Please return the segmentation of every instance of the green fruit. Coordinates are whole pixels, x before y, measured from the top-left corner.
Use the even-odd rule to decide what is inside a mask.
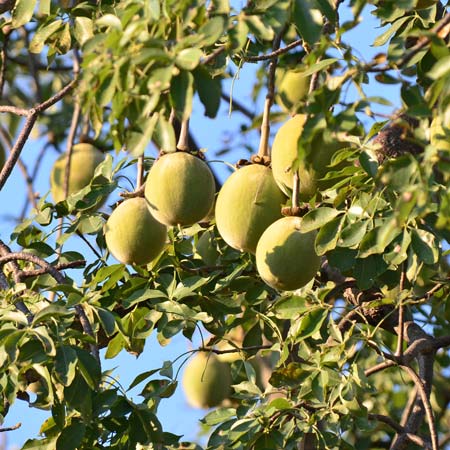
[[[292,168],[298,157],[298,141],[302,133],[306,119],[306,115],[298,114],[293,117],[283,124],[276,134],[272,147],[271,159],[273,175],[279,187],[287,195],[291,194],[293,183],[293,172]],[[298,167],[300,186],[299,197],[301,201],[307,201],[317,193],[318,189],[325,188],[327,183],[319,181],[327,172],[327,168],[336,150],[343,147],[344,143],[337,140],[333,142],[327,143],[319,136],[313,139],[311,150],[305,159],[298,162]]]
[[[258,240],[265,229],[276,220],[281,217],[281,207],[286,199],[275,182],[270,169],[262,165],[252,164],[239,169],[228,178],[222,187],[217,198],[215,214],[218,231],[227,244],[238,250],[255,253]]]
[[[197,241],[196,251],[206,265],[211,266],[215,266],[218,258],[219,258],[220,254],[217,248],[216,239],[214,233],[210,230],[206,230]]]
[[[275,102],[287,113],[295,113],[297,110],[300,103],[308,95],[310,82],[310,76],[303,76],[303,71],[299,70],[287,70],[279,67],[276,71],[276,76],[275,83],[276,89]]]
[[[149,263],[158,256],[163,249],[166,241],[167,231],[166,227],[155,219],[147,206],[146,199],[139,197],[127,199],[114,210],[105,225],[105,238],[108,249],[117,260],[124,264],[130,264],[141,265]]]
[[[183,225],[191,225],[203,219],[210,211],[214,202],[215,188],[215,182],[211,171],[206,163],[200,159],[186,152],[176,152],[166,154],[158,159],[152,167],[147,178],[145,190],[145,196],[148,200],[149,206],[155,218],[162,223],[169,226]]]
[[[316,231],[301,233],[301,217],[283,217],[268,227],[259,240],[256,252],[256,259],[257,269],[262,279],[269,285],[278,290],[294,290],[303,287],[315,276],[320,266],[321,260],[315,251],[314,244]]]
[[[69,178],[68,195],[74,194],[89,185],[93,178],[96,168],[104,159],[104,154],[91,144],[85,143],[80,143],[73,146]],[[65,199],[64,190],[64,186],[66,162],[66,155],[61,155],[56,161],[52,168],[50,181],[51,187],[51,191],[54,201],[57,203]]]
[[[218,405],[231,394],[231,373],[230,366],[226,363],[220,361],[215,354],[208,354],[204,352],[199,352],[191,359],[186,366],[183,376],[182,383],[187,400],[190,405],[196,408],[210,408]]]

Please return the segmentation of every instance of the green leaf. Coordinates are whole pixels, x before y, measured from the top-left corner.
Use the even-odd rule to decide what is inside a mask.
[[[195,87],[201,101],[204,106],[206,116],[212,118],[216,117],[218,111],[220,106],[222,90],[221,85],[221,79],[218,77],[214,78],[204,66],[200,66],[193,72],[194,76]]]
[[[287,297],[283,297],[275,303],[274,312],[277,318],[282,319],[290,319],[308,310],[310,306],[306,304],[305,299],[301,297],[297,296],[291,296]]]
[[[42,321],[46,321],[49,317],[54,318],[62,316],[70,316],[74,314],[72,310],[71,312],[67,307],[55,304],[51,304],[40,311],[35,315],[33,321],[33,325],[39,324]]]
[[[93,30],[93,23],[90,18],[81,16],[77,16],[74,21],[74,34],[76,39],[81,46],[94,35]]]
[[[203,52],[198,48],[187,48],[180,51],[177,55],[175,59],[175,64],[181,69],[191,71],[195,69],[198,65],[203,54]]]
[[[14,8],[12,12],[12,21],[11,25],[13,29],[19,28],[27,23],[31,20],[36,4],[36,0],[16,0]]]
[[[400,264],[407,259],[408,255],[408,249],[412,239],[410,234],[407,230],[403,230],[402,236],[401,243],[396,244],[391,252],[384,255],[384,260],[389,263],[396,265]]]
[[[39,0],[39,8],[38,10],[40,15],[41,15],[45,16],[50,14],[50,12],[51,0]]]
[[[420,229],[413,229],[411,233],[412,241],[412,247],[414,251],[418,258],[426,264],[434,264],[438,261],[439,257],[439,249],[437,241],[435,236],[431,233],[427,231]]]
[[[378,165],[378,160],[375,153],[373,151],[365,150],[360,154],[359,161],[360,163],[362,168],[364,169],[367,174],[373,178],[377,175],[379,164]]]
[[[89,421],[92,415],[92,392],[82,376],[77,373],[73,381],[70,386],[64,388],[64,398],[68,405],[70,407],[76,410],[82,414],[85,421]]]
[[[450,74],[450,56],[446,56],[438,60],[427,74],[428,77],[434,80],[438,80]]]
[[[227,26],[227,17],[219,15],[221,16],[216,16],[206,21],[206,23],[199,28],[198,33],[202,38],[201,42],[202,46],[208,46],[213,45],[219,40],[226,30]]]
[[[161,11],[160,1],[158,0],[149,0],[145,2],[145,4],[147,16],[150,20],[150,21],[155,22],[159,20],[160,19]]]
[[[135,378],[127,389],[128,391],[132,389],[143,381],[145,380],[159,371],[159,369],[155,369],[153,370],[144,372],[140,374]]]
[[[101,371],[98,363],[95,359],[90,353],[85,350],[78,348],[75,349],[78,358],[77,365],[80,372],[87,384],[91,389],[95,391],[98,387],[100,383],[101,377]]]
[[[171,123],[162,115],[160,115],[158,120],[154,131],[153,138],[156,144],[161,151],[168,152],[174,152],[176,149],[176,141],[175,132],[173,127]]]
[[[142,155],[149,144],[153,134],[158,118],[158,114],[154,114],[148,118],[143,118],[139,130],[135,129],[130,131],[129,135],[127,137],[127,148],[130,154],[134,157],[138,157]]]
[[[57,41],[58,48],[61,53],[67,53],[71,48],[72,39],[71,38],[70,27],[70,23],[66,22],[63,28],[59,33],[59,37]]]
[[[236,415],[236,410],[233,408],[225,408],[221,407],[216,409],[215,409],[206,415],[206,416],[200,421],[210,426],[214,426],[225,422],[230,419]]]
[[[41,439],[32,439],[27,440],[22,448],[22,450],[54,450],[57,448],[56,445],[57,436],[54,436],[56,437]]]
[[[336,247],[340,232],[341,227],[345,216],[337,217],[324,225],[320,230],[316,238],[315,245],[316,251],[318,255],[322,255]]]
[[[328,58],[315,63],[310,67],[301,72],[303,77],[308,76],[321,71],[338,61],[338,59],[336,58]]]
[[[300,35],[308,44],[312,46],[320,39],[323,25],[322,15],[318,9],[315,0],[295,0],[293,11],[293,20]]]
[[[106,309],[100,308],[96,308],[95,310],[98,315],[99,318],[106,335],[109,337],[113,335],[114,334],[116,330],[116,326],[115,317],[113,313]]]
[[[30,43],[29,47],[30,53],[41,53],[48,38],[62,27],[64,21],[60,20],[56,20],[51,22],[47,25],[39,28],[33,36]]]
[[[83,440],[86,430],[86,425],[79,419],[72,418],[72,422],[69,426],[65,427],[59,436],[56,443],[56,449],[75,450],[79,448]]]
[[[171,102],[180,120],[185,120],[189,118],[192,112],[193,88],[194,76],[189,72],[185,71],[181,71],[179,75],[171,79],[171,85],[170,94]]]
[[[248,24],[249,31],[253,33],[258,40],[265,41],[272,41],[275,35],[274,31],[271,27],[267,26],[265,22],[259,16],[255,15],[245,16],[247,26]]]
[[[320,329],[323,323],[328,315],[328,310],[320,308],[316,308],[302,316],[293,326],[291,326],[290,332],[296,340],[305,339],[316,334]]]
[[[69,386],[72,382],[76,374],[77,354],[75,350],[69,346],[64,345],[57,348],[57,350],[54,364],[54,368],[57,379],[65,386]]]
[[[359,244],[366,234],[368,222],[366,221],[358,221],[360,222],[355,222],[343,228],[338,241],[338,245],[341,247],[351,247],[355,246]]]
[[[357,284],[360,289],[368,289],[372,287],[376,282],[377,277],[383,273],[387,270],[388,266],[384,260],[382,255],[371,255],[366,258],[357,258],[355,264],[354,275],[357,281]]]
[[[412,19],[408,16],[402,18],[395,21],[393,25],[388,25],[389,27],[385,32],[376,38],[373,44],[373,46],[381,46],[385,44],[389,39],[392,35],[396,33],[406,21],[410,20]]]
[[[330,207],[320,207],[310,211],[302,218],[301,225],[301,232],[305,233],[322,227],[333,219],[337,216],[342,213],[342,212]]]
[[[333,23],[336,21],[336,12],[335,7],[332,1],[330,0],[317,0],[318,5],[320,9],[324,16],[326,16],[329,21]]]
[[[373,254],[379,254],[383,253],[385,249],[401,232],[396,223],[395,219],[389,219],[379,226],[369,231],[365,237],[361,242],[359,249],[358,258],[364,258]]]

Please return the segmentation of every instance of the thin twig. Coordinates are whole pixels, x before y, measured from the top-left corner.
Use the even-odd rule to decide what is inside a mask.
[[[402,297],[401,297],[399,307],[398,314],[398,332],[397,330],[398,335],[397,346],[396,350],[395,355],[401,357],[403,354],[404,329],[404,306]],[[401,296],[403,292],[406,278],[406,265],[402,263],[402,268],[400,276],[399,291]]]
[[[270,60],[290,51],[291,50],[296,47],[303,45],[303,39],[298,39],[289,44],[282,48],[275,49],[270,53],[264,55],[252,56],[243,56],[244,61],[249,62],[257,62],[261,61]]]
[[[202,64],[206,65],[215,60],[218,56],[224,52],[226,48],[225,46],[220,46],[222,47],[219,47],[214,51],[210,54],[203,58],[201,61]]]
[[[428,423],[430,434],[432,449],[435,450],[439,450],[439,446],[436,428],[435,425],[433,413],[430,402],[426,387],[423,383],[421,379],[412,368],[408,366],[402,365],[401,366],[410,376],[415,384],[423,404]]]
[[[270,132],[270,110],[274,100],[275,82],[275,73],[278,61],[276,52],[279,48],[285,29],[285,26],[274,39],[272,48],[273,48],[272,56],[269,58],[270,60],[268,71],[268,83],[261,126],[261,134],[258,152],[257,155],[261,158],[265,158],[270,157],[270,152],[268,143]]]
[[[3,44],[0,53],[1,66],[0,73],[0,98],[4,97],[3,96],[4,87],[5,83],[5,79],[7,60],[7,47],[9,40],[10,33],[6,33],[4,37]]]
[[[75,261],[64,263],[59,263],[55,265],[54,264],[54,268],[60,271],[61,270],[83,267],[87,264],[85,260],[77,260]],[[25,278],[38,276],[47,273],[47,271],[44,267],[40,269],[28,270],[22,271],[21,276],[21,278]]]
[[[390,360],[378,364],[370,368],[365,370],[365,376],[369,376],[376,373],[392,367],[397,366],[396,362]]]
[[[120,192],[119,195],[124,198],[129,198],[142,197],[144,196],[145,188],[145,183],[143,183],[137,190],[132,192],[124,191]]]
[[[47,100],[28,110],[24,110],[20,108],[10,107],[0,107],[0,112],[12,112],[19,115],[23,115],[27,117],[27,119],[11,151],[11,152],[0,173],[0,190],[3,188],[17,162],[18,159],[25,144],[28,139],[39,114],[55,104],[63,98],[75,87],[77,81],[75,78],[57,93]],[[5,110],[9,108],[9,111]]]
[[[233,109],[240,112],[245,116],[251,120],[255,119],[255,114],[248,109],[241,103],[236,100],[237,99],[232,99],[228,94],[224,93],[221,93],[221,98],[226,101],[230,105],[230,109]]]
[[[23,425],[20,422],[15,425],[10,427],[0,428],[0,432],[6,432],[13,431],[18,429]]]

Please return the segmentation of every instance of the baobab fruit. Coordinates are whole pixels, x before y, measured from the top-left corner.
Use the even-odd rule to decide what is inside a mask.
[[[275,102],[281,107],[284,112],[292,114],[296,112],[301,101],[308,95],[310,82],[310,76],[304,76],[302,70],[290,70],[282,68],[277,68],[276,72],[275,85],[276,89]]]
[[[319,269],[321,260],[315,251],[314,243],[316,235],[315,231],[302,233],[301,228],[302,219],[298,217],[283,217],[268,227],[259,240],[256,252],[256,263],[258,272],[265,283],[277,290],[284,291],[296,290],[304,286],[313,279]]]
[[[68,188],[68,195],[74,194],[89,185],[93,178],[96,168],[104,159],[104,154],[90,143],[80,143],[74,145],[72,149]],[[64,184],[65,180],[66,162],[66,155],[62,154],[56,161],[52,168],[50,181],[51,187],[51,191],[53,198],[56,203],[65,200]]]
[[[263,165],[252,164],[243,167],[234,172],[226,181],[218,194],[215,211],[216,225],[221,236],[227,244],[238,250],[255,253],[258,240],[265,229],[273,222],[281,217],[281,206],[287,200],[276,184],[271,169]]]
[[[231,385],[232,381],[231,376],[231,369],[229,364],[220,361],[215,354],[211,354],[203,352],[199,352],[188,361],[182,379],[182,384],[188,404],[196,408],[208,408],[216,406],[231,395]]]
[[[152,213],[157,220],[168,226],[179,226],[191,225],[203,219],[210,211],[213,205],[215,192],[215,182],[211,171],[206,163],[199,158],[187,152],[173,152],[161,156],[154,164],[149,172],[146,182],[145,195]]]
[[[298,167],[300,189],[298,198],[302,201],[307,201],[316,194],[319,188],[325,187],[326,183],[321,184],[319,180],[326,174],[328,165],[337,149],[342,148],[345,144],[337,140],[333,142],[325,143],[321,136],[315,137],[311,144],[312,147],[303,158],[299,159],[298,142],[303,130],[304,125],[306,121],[306,115],[301,114],[297,114],[282,125],[276,134],[273,143],[271,156],[273,176],[280,189],[288,196],[292,191],[295,167]]]
[[[128,199],[121,203],[113,212],[110,216],[105,225],[104,231],[107,248],[116,259],[124,264],[144,265],[149,263],[159,255],[165,246],[167,231],[166,227],[155,219],[152,215],[148,207],[145,199],[141,197],[137,197]]]

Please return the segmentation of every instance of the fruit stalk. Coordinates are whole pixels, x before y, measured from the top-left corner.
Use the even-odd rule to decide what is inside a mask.
[[[137,189],[135,190],[138,190],[142,187],[144,179],[144,155],[142,155],[138,157],[137,166]]]
[[[268,83],[268,90],[266,96],[261,127],[261,136],[257,155],[264,161],[264,159],[270,158],[270,151],[268,143],[270,131],[270,124],[269,120],[270,116],[270,109],[273,103],[275,87],[275,73],[278,61],[278,59],[275,55],[271,60],[269,64]],[[279,50],[282,36],[284,32],[284,27],[276,37],[273,44],[273,51]]]
[[[183,151],[188,151],[189,147],[188,143],[189,131],[189,119],[186,119],[181,122],[181,126],[180,133],[177,145],[177,149]]]

